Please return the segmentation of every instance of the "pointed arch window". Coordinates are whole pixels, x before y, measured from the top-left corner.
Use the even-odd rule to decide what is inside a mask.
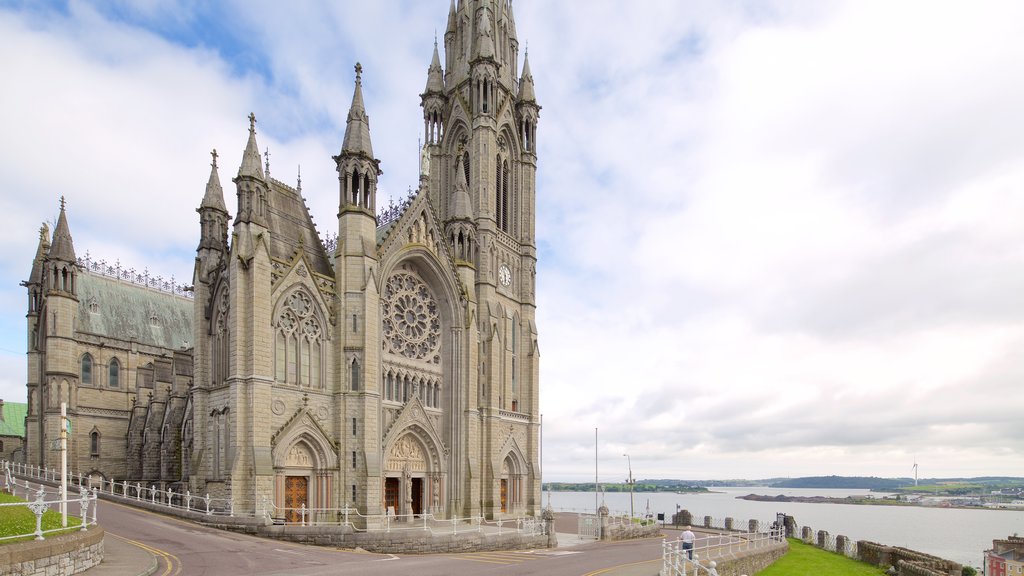
[[[275,381],[318,389],[323,387],[324,355],[325,337],[318,309],[313,299],[303,290],[297,290],[286,297],[275,322],[274,349]]]
[[[518,370],[518,338],[517,321],[513,319],[511,330],[511,387],[514,406],[518,406],[518,378],[517,374]]]
[[[93,385],[93,360],[90,354],[87,353],[82,356],[81,363],[81,383],[84,385]]]
[[[351,366],[351,391],[357,391],[361,388],[360,383],[361,379],[361,375],[360,368],[358,360],[353,359]]]
[[[212,386],[220,386],[225,382],[228,372],[229,344],[228,320],[229,304],[229,297],[227,287],[225,286],[220,290],[220,295],[216,300],[217,311],[213,323],[213,337],[210,345],[211,349],[210,377]]]
[[[120,387],[120,364],[117,358],[111,358],[108,369],[108,386],[112,388],[116,388]]]
[[[98,430],[94,428],[90,434],[90,455],[96,457],[100,456],[100,446],[101,436]]]
[[[510,213],[511,209],[510,202],[510,178],[508,161],[499,155],[496,159],[495,202],[495,218],[497,226],[502,232],[510,233]]]

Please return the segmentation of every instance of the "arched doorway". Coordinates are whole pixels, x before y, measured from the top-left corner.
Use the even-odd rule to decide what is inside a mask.
[[[500,506],[499,511],[503,514],[519,514],[523,512],[524,501],[523,496],[524,482],[523,465],[513,452],[506,456],[502,463],[499,481],[499,496]]]
[[[305,419],[299,419],[299,425],[288,431],[273,454],[275,478],[273,503],[275,507],[273,515],[289,524],[317,522],[323,508],[331,508],[331,492],[337,465],[336,455],[319,433],[309,429]]]
[[[286,524],[306,522],[311,503],[309,497],[309,490],[313,474],[313,458],[308,446],[303,442],[297,442],[288,451],[284,473],[284,484],[283,499],[284,517]]]
[[[441,473],[436,451],[426,448],[433,443],[421,438],[416,434],[409,432],[398,438],[388,450],[386,459],[383,490],[385,511],[388,515],[396,517],[400,521],[411,521],[415,518],[424,514],[443,515],[442,497],[444,490],[444,479]]]

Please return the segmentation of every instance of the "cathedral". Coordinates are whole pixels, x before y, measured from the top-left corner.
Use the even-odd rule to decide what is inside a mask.
[[[444,67],[436,41],[421,98],[424,126],[418,188],[400,207],[379,208],[376,188],[382,173],[372,148],[370,120],[362,92],[363,71],[358,64],[346,128],[332,166],[338,173],[338,189],[310,191],[271,178],[260,159],[255,118],[250,113],[248,135],[233,182],[236,200],[233,219],[225,200],[216,151],[204,195],[197,194],[200,230],[192,285],[183,289],[77,255],[64,201],[52,233],[44,224],[28,281],[26,462],[59,466],[60,408],[65,402],[71,425],[69,469],[99,479],[135,482],[210,496],[241,510],[258,511],[266,502],[278,509],[355,507],[362,514],[510,517],[540,513],[539,362],[535,291],[536,128],[540,111],[526,54],[519,69],[519,46],[510,0],[452,0],[443,41]],[[315,227],[302,194],[337,194],[337,236],[325,241]]]

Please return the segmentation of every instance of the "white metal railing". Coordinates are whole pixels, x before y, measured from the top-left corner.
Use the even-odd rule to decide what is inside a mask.
[[[35,531],[9,535],[0,537],[0,541],[34,536],[36,540],[43,540],[46,534],[76,530],[87,531],[89,527],[97,525],[97,508],[95,504],[97,499],[95,492],[85,489],[80,489],[80,495],[76,498],[61,499],[59,492],[48,492],[43,484],[34,486],[27,482],[19,482],[13,473],[8,463],[3,460],[4,482],[4,490],[12,495],[17,497],[20,491],[28,499],[33,491],[36,496],[31,500],[23,502],[0,503],[0,507],[25,507],[36,516]],[[73,503],[78,503],[79,509],[80,526],[76,527],[63,526],[46,530],[42,529],[42,516],[55,505],[65,507]]]
[[[702,537],[696,540],[694,546],[691,550],[684,549],[681,540],[663,540],[663,562],[660,576],[698,576],[702,575],[717,576],[716,563],[715,559],[733,559],[739,553],[780,545],[784,540],[784,534],[774,529],[768,532],[748,533],[714,534]],[[701,562],[700,558],[708,559],[707,565]]]
[[[349,526],[353,531],[368,532],[393,532],[413,530],[426,531],[436,534],[454,534],[476,532],[486,536],[514,532],[530,535],[545,535],[544,522],[539,518],[527,516],[503,519],[487,520],[481,516],[461,518],[439,519],[432,514],[406,515],[385,514],[377,515],[363,515],[356,508],[347,505],[342,508],[311,508],[304,505],[298,508],[277,507],[267,495],[258,495],[256,509],[247,511],[236,510],[232,500],[212,497],[208,494],[200,496],[187,491],[177,492],[172,488],[159,488],[155,485],[146,486],[139,482],[96,479],[87,475],[69,473],[69,485],[76,485],[94,494],[119,496],[128,499],[211,516],[253,517],[288,526]],[[0,460],[3,466],[13,475],[52,482],[60,482],[60,473],[44,467]]]
[[[211,515],[235,516],[232,500],[213,498],[208,494],[201,496],[193,494],[189,491],[177,492],[172,488],[159,488],[154,485],[145,486],[139,482],[130,483],[126,480],[99,479],[80,473],[68,473],[68,486],[76,486],[102,494],[114,495],[137,501],[143,501],[168,507]],[[39,466],[10,462],[3,462],[14,474],[26,478],[55,482],[60,482],[60,472]]]
[[[393,514],[367,515],[360,513],[358,509],[347,505],[341,508],[309,508],[303,505],[298,508],[278,507],[264,496],[262,506],[267,518],[275,523],[290,526],[343,526],[358,532],[384,532],[421,531],[436,534],[455,534],[473,532],[489,535],[498,535],[511,532],[532,535],[545,535],[544,523],[540,518],[528,517],[488,520],[482,516],[442,519],[431,513],[415,514]]]
[[[577,521],[577,534],[579,539],[592,539],[596,540],[600,538],[600,520],[598,515],[594,514],[589,514],[579,513]]]

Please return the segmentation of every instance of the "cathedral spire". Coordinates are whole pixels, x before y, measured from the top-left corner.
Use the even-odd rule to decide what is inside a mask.
[[[449,34],[455,34],[457,27],[456,5],[455,0],[451,0],[446,31],[446,36]]]
[[[347,125],[342,148],[342,154],[349,153],[365,155],[369,159],[373,159],[373,154],[369,131],[369,119],[364,106],[361,85],[362,66],[358,62],[355,66],[355,87],[352,102],[347,119]]]
[[[49,252],[49,258],[72,263],[77,262],[72,239],[67,221],[65,210],[65,200],[62,195],[60,205],[60,212],[54,232],[53,239]]]
[[[361,85],[362,66],[358,62],[355,66],[355,86],[342,147],[340,153],[334,157],[339,175],[340,193],[340,215],[350,208],[375,218],[375,205],[377,177],[381,174],[378,160],[373,157],[369,128],[369,119],[364,106]]]
[[[49,234],[49,226],[44,222],[40,228],[37,250],[33,263],[32,268],[28,282],[30,284],[38,285],[42,283],[42,274],[43,262],[47,255],[50,247]]]
[[[260,155],[259,148],[256,141],[256,134],[255,127],[256,119],[254,114],[250,113],[249,118],[250,124],[248,141],[243,156],[242,162],[239,168],[238,176],[248,176],[263,179],[264,177]]]
[[[522,102],[536,102],[533,77],[530,69],[527,50],[524,55],[524,60],[522,73],[519,85],[518,101]]]
[[[466,178],[466,169],[462,155],[460,154],[457,159],[454,175],[455,183],[455,191],[450,197],[448,209],[452,219],[462,219],[469,220],[472,216],[472,208]]]
[[[431,63],[428,69],[428,76],[424,94],[442,93],[444,88],[443,81],[443,69],[441,68],[438,47],[437,39],[435,38],[433,53]]]
[[[491,15],[489,9],[484,9],[479,12],[479,18],[477,22],[475,48],[473,54],[473,60],[482,59],[493,59],[495,55],[495,44],[493,31],[491,21]]]
[[[224,200],[223,191],[219,178],[217,160],[218,155],[215,149],[211,151],[212,160],[211,165],[211,170],[206,189],[200,208],[209,208],[218,210],[227,214],[227,211]]]

